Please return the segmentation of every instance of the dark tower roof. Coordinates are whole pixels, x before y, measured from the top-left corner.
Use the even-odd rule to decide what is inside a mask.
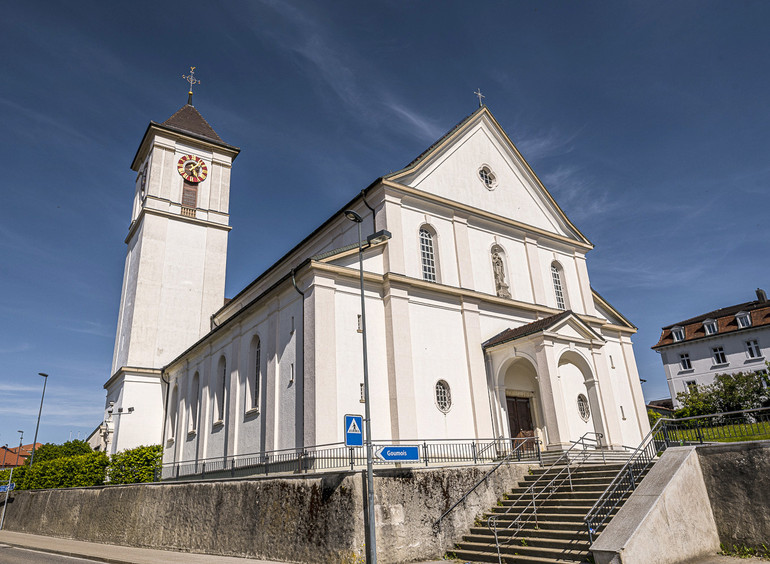
[[[211,126],[203,117],[193,105],[186,104],[160,125],[185,132],[191,133],[195,135],[215,142],[224,143],[220,136],[214,130]]]

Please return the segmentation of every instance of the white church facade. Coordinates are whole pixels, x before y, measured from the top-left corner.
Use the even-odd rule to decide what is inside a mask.
[[[224,301],[224,279],[228,226],[229,170],[239,150],[223,142],[189,103],[163,124],[150,124],[132,167],[139,173],[116,343],[113,375],[106,385],[108,414],[102,427],[111,451],[162,441],[165,462],[195,461],[342,442],[344,414],[362,412],[362,345],[357,225],[344,216],[345,209],[358,213],[365,234],[386,230],[391,238],[365,246],[363,254],[372,433],[375,440],[481,439],[538,436],[547,449],[563,449],[586,432],[598,432],[605,447],[637,446],[649,427],[631,341],[636,328],[591,288],[585,257],[593,246],[567,218],[487,108],[481,106],[405,168],[377,179],[231,300]]]

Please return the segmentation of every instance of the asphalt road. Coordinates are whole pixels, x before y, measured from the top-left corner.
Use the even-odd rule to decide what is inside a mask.
[[[0,564],[91,564],[97,561],[54,554],[12,547],[8,545],[0,544]]]

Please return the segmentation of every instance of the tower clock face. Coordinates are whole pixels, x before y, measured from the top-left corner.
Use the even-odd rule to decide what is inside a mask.
[[[202,181],[206,178],[208,171],[205,162],[199,157],[192,155],[185,155],[178,160],[178,173],[186,180],[193,183],[197,183]]]

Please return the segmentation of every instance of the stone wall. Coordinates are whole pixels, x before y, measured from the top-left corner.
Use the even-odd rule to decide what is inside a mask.
[[[5,526],[6,530],[120,545],[302,562],[361,562],[364,549],[364,518],[365,484],[362,474],[349,472],[308,476],[116,486],[14,492],[8,506]],[[492,466],[470,466],[458,468],[381,470],[375,473],[375,510],[377,522],[378,559],[384,563],[403,562],[439,557],[472,526],[474,520],[529,472],[530,465],[503,465],[445,520],[438,534],[433,531],[433,522]]]
[[[770,520],[767,515],[770,504],[770,440],[746,443],[736,443],[699,447],[697,451],[721,542],[732,547],[734,545],[760,548],[763,544],[770,546]]]

